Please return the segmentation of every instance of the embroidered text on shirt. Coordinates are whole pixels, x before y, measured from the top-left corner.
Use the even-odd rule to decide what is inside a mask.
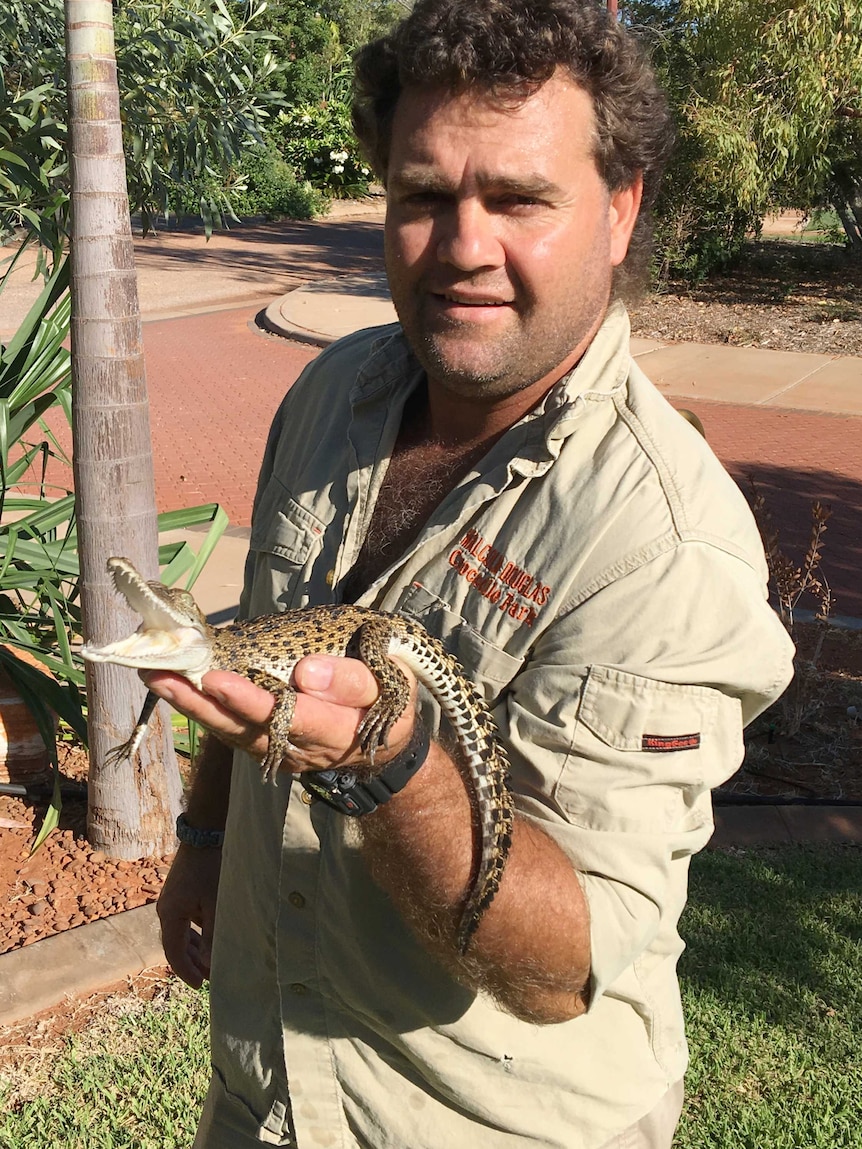
[[[642,738],[642,747],[643,751],[667,752],[700,748],[701,733],[683,735],[671,736],[661,736],[644,734]]]
[[[538,580],[534,575],[519,567],[489,543],[474,529],[469,529],[449,556],[449,564],[481,595],[517,621],[532,626],[538,616],[538,611],[547,602],[551,588]]]

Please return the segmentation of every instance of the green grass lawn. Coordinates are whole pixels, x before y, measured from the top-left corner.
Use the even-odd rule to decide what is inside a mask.
[[[862,1149],[862,849],[851,847],[795,847],[704,853],[692,862],[691,898],[681,929],[689,944],[680,967],[693,1061],[687,1079],[687,1101],[674,1149]],[[0,1080],[0,1145],[5,1149],[185,1149],[190,1146],[207,1079],[206,997],[172,981],[151,1002],[120,994],[51,1056],[22,1061],[12,1076]]]
[[[65,1039],[60,1050],[50,1042],[31,1058],[23,1050],[20,1063],[5,1082],[0,1072],[0,1148],[5,1149],[189,1149],[209,1078],[209,1052],[207,1026],[208,997],[205,991],[195,992],[174,978],[149,1001],[133,993],[111,995],[81,1031]]]
[[[703,854],[693,862],[690,900],[681,931],[689,944],[680,966],[692,1062],[686,1080],[688,1100],[674,1149],[840,1149],[862,1146],[862,849],[848,846],[828,848],[789,847]]]

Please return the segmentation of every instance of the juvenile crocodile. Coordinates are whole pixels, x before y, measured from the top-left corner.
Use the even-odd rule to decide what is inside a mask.
[[[127,559],[113,557],[107,561],[117,589],[144,621],[132,636],[101,647],[83,646],[84,658],[142,669],[170,669],[202,689],[202,675],[214,669],[237,672],[277,696],[270,724],[269,751],[261,767],[264,780],[272,779],[291,748],[289,736],[296,696],[289,680],[297,660],[312,653],[360,658],[378,680],[379,698],[367,711],[358,728],[358,741],[373,770],[375,750],[386,745],[389,731],[410,700],[409,682],[391,656],[397,656],[435,697],[454,732],[470,778],[480,834],[478,870],[459,922],[457,941],[462,954],[498,888],[510,846],[514,813],[506,752],[487,707],[454,658],[421,625],[402,616],[350,605],[310,607],[233,623],[218,629],[209,626],[190,593],[144,579]],[[111,752],[113,762],[131,757],[141,744],[157,698],[149,692],[132,738]]]

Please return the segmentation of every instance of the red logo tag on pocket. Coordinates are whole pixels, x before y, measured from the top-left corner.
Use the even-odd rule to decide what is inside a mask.
[[[672,736],[664,736],[644,734],[642,738],[642,747],[643,751],[660,752],[667,752],[696,749],[700,747],[701,737],[700,733]]]

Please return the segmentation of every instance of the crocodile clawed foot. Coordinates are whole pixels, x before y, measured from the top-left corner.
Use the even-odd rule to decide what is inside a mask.
[[[115,768],[125,761],[131,758],[134,748],[135,738],[134,736],[124,743],[113,748],[106,753],[105,758],[105,765],[111,768]]]
[[[379,701],[368,709],[357,730],[358,741],[362,752],[367,755],[370,765],[374,766],[375,755],[377,750],[388,746],[388,740],[391,729],[400,714],[380,705]]]
[[[284,758],[291,753],[301,754],[300,749],[292,744],[289,736],[295,710],[296,694],[292,688],[287,687],[279,694],[269,723],[269,746],[267,754],[262,764],[262,778],[264,782],[275,780],[279,768]]]

